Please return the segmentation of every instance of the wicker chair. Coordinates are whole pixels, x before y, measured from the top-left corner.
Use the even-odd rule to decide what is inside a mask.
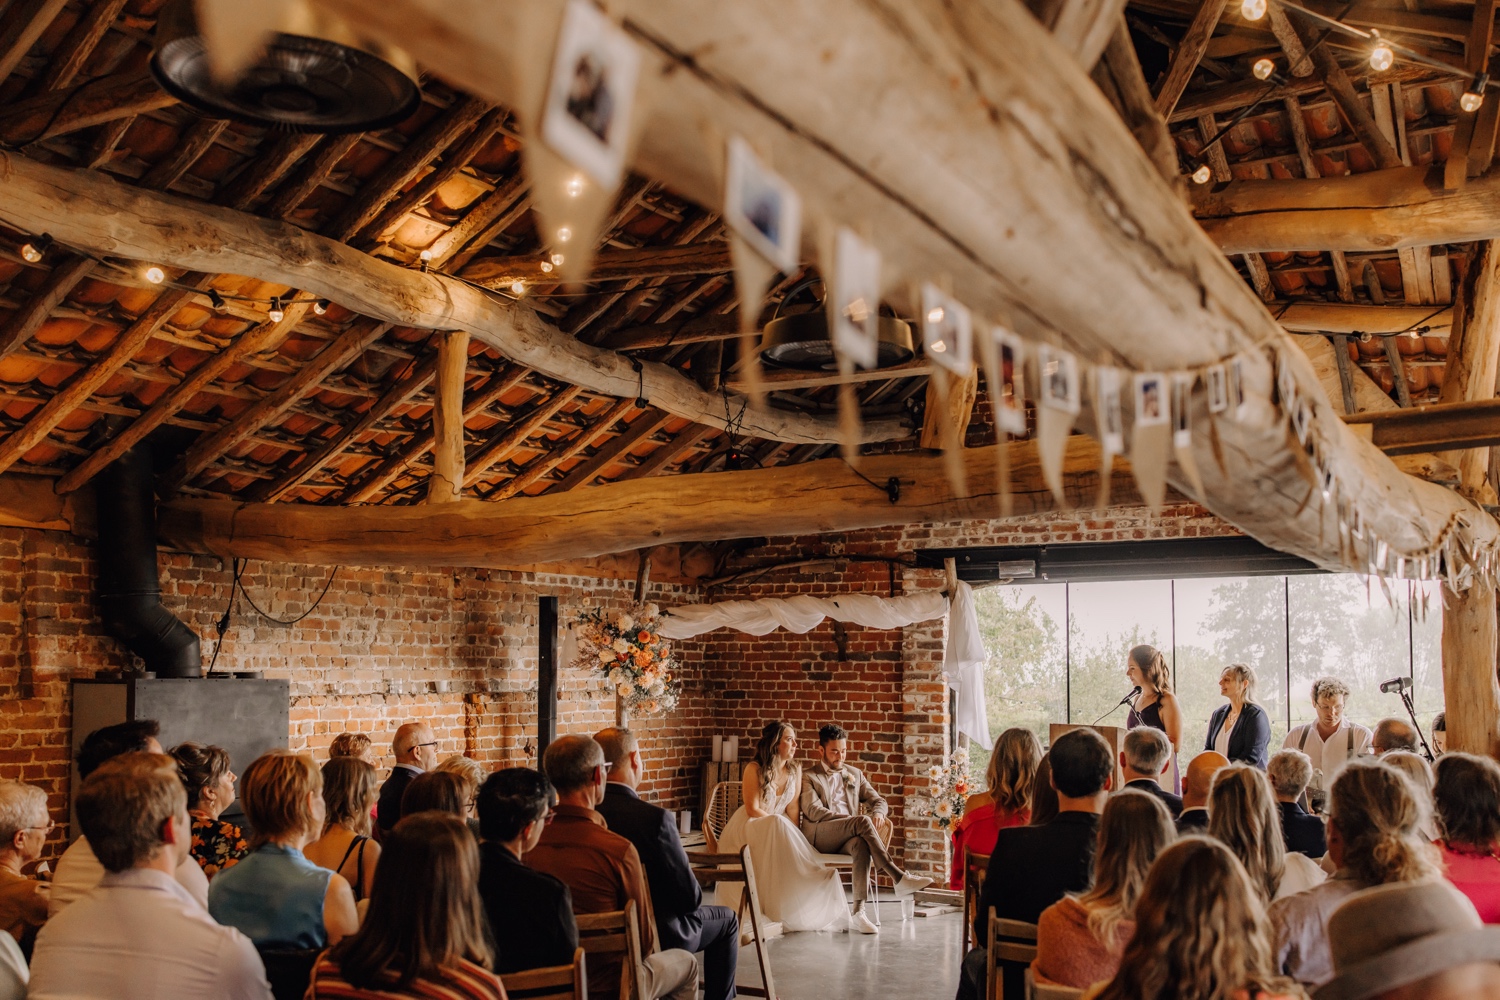
[[[703,818],[703,828],[706,846],[709,853],[715,853],[718,848],[718,842],[730,819],[743,802],[743,787],[740,781],[724,781],[716,785],[712,791],[708,809]]]

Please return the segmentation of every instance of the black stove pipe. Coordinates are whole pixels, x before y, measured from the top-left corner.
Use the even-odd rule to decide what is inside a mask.
[[[199,638],[194,631],[162,605],[157,557],[154,476],[150,451],[143,445],[129,450],[99,474],[96,486],[98,543],[96,551],[98,563],[97,592],[102,617],[107,630],[143,660],[145,669],[160,677],[183,678],[200,677],[202,664]]]

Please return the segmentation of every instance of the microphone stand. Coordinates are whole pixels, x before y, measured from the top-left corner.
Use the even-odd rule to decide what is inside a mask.
[[[1401,699],[1408,712],[1409,716],[1418,735],[1424,756],[1430,762],[1435,763],[1435,758],[1427,742],[1417,718],[1414,708],[1414,704],[1408,689],[1403,689],[1398,692]]]
[[[1132,703],[1137,694],[1133,692],[1124,698],[1115,706],[1090,725],[1095,726],[1118,710],[1118,708]]]

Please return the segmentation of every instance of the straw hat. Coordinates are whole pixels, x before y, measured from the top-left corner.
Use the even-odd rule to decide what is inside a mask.
[[[1500,962],[1500,926],[1484,926],[1469,900],[1445,881],[1397,882],[1356,892],[1340,905],[1329,920],[1327,933],[1337,976],[1314,992],[1315,1000],[1363,1000],[1473,962]]]

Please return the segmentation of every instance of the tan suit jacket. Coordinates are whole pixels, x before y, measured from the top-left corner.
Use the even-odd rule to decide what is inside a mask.
[[[862,771],[847,765],[837,772],[831,770],[820,761],[804,770],[800,795],[800,822],[804,832],[810,835],[810,828],[821,822],[861,815],[861,806],[867,807],[862,811],[872,815],[886,815],[889,811],[889,804],[873,787]],[[835,784],[842,784],[851,813],[833,811]]]

